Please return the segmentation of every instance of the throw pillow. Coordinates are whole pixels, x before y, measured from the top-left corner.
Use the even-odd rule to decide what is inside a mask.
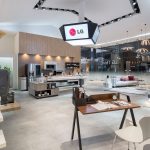
[[[135,80],[134,77],[135,76],[128,76],[129,81],[131,81]]]

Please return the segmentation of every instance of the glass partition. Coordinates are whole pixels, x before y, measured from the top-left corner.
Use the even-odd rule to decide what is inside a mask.
[[[108,75],[112,77],[120,76],[120,79],[121,80],[128,80],[124,78],[121,78],[122,77],[129,76],[134,76],[134,80],[136,77],[136,80],[140,81],[144,81],[146,83],[150,82],[148,78],[150,74],[150,45],[141,45],[141,41],[134,41],[136,42],[122,44],[114,45],[115,46],[104,47],[96,49],[86,48],[82,47],[81,52],[81,71],[84,72],[88,72],[90,73],[88,74],[93,76],[92,80],[93,79],[95,74],[97,80],[99,79],[105,80],[105,79]],[[129,80],[132,80],[132,78],[128,79]]]

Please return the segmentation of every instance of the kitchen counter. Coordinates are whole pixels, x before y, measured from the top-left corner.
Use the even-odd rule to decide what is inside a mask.
[[[51,77],[48,77],[46,81],[45,78],[42,77],[36,81],[34,81],[30,82],[29,87],[29,93],[36,98],[43,98],[51,96],[55,96],[59,95],[59,89],[60,87],[64,87],[69,86],[67,87],[82,86],[84,83],[84,79],[87,77],[85,76],[55,76]],[[42,81],[44,82],[41,82]]]
[[[84,79],[87,77],[85,76],[51,76],[53,77],[48,77],[47,81],[50,82],[50,81],[53,82],[60,81],[64,81],[69,80],[67,81],[71,80],[75,80]]]

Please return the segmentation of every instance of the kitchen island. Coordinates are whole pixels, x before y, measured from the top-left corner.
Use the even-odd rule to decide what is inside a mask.
[[[71,87],[78,86],[82,86],[84,83],[84,79],[87,77],[85,76],[54,76],[50,77],[47,77],[46,80],[42,80],[38,78],[38,80],[32,81],[29,83],[29,94],[33,96],[38,99],[41,98],[43,98],[53,96],[57,96],[59,95],[59,91],[60,87],[65,87],[67,86],[73,88]]]
[[[56,83],[56,87],[72,86],[75,86],[73,85],[78,86],[82,86],[84,83],[84,79],[87,77],[83,76],[54,76],[52,77],[48,77],[47,82],[52,82]]]

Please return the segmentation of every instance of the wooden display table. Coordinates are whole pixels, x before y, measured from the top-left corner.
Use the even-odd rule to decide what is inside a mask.
[[[20,104],[16,102],[12,103],[9,103],[5,105],[0,105],[0,111],[2,112],[6,112],[18,110],[21,108]]]
[[[94,104],[87,104],[83,106],[77,106],[75,102],[75,107],[73,121],[72,132],[71,136],[71,140],[73,140],[74,136],[75,126],[75,122],[77,125],[78,136],[79,146],[79,150],[82,150],[81,136],[80,131],[80,126],[78,112],[81,112],[81,114],[86,115],[90,114],[101,113],[115,111],[124,110],[124,112],[119,128],[120,130],[123,127],[124,123],[128,110],[130,110],[131,116],[133,123],[134,126],[136,126],[136,121],[134,115],[133,109],[135,108],[139,108],[140,106],[136,104],[132,103],[131,102],[130,98],[127,94],[127,100],[124,100],[120,99],[120,95],[119,93],[103,93],[105,94],[100,94],[90,95],[93,99],[97,101],[101,100],[103,102],[107,104],[107,103],[112,104],[114,104],[113,96],[116,94],[117,98],[117,100],[114,101],[116,102],[126,102],[127,105],[123,105],[120,103],[120,105],[116,105],[116,107],[111,108],[107,108],[100,110],[94,108],[93,105]],[[116,104],[118,103],[115,103]]]

